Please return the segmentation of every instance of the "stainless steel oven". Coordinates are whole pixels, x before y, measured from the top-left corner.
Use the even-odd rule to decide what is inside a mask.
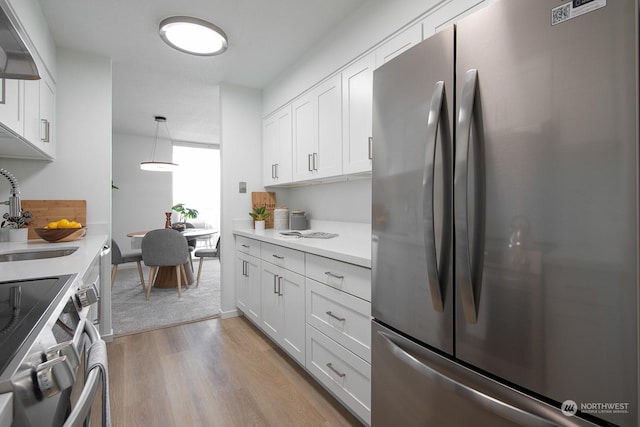
[[[88,421],[97,396],[108,397],[108,392],[101,394],[108,376],[106,347],[97,330],[88,316],[90,309],[98,300],[97,284],[72,275],[57,276],[0,283],[0,393],[13,393],[13,427],[42,427],[79,426]],[[109,425],[107,398],[104,414],[93,414],[94,418],[100,415],[104,425]]]

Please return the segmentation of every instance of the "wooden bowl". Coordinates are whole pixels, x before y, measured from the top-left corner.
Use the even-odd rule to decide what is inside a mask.
[[[35,229],[36,234],[41,238],[49,242],[66,242],[73,241],[85,236],[86,232],[86,226],[81,228],[62,228],[58,229],[36,228]]]

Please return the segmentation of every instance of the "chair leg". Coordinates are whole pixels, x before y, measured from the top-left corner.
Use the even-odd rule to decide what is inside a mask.
[[[181,270],[182,277],[186,288],[189,288],[190,283],[189,282],[188,277],[187,279],[186,269],[185,265],[181,265],[180,272]],[[193,273],[193,268],[192,271]]]
[[[203,265],[204,257],[200,257],[198,272],[197,274],[196,287],[199,287],[199,285],[202,269]]]
[[[155,281],[155,277],[156,271],[158,267],[156,267],[152,266],[150,271],[149,278],[149,283],[147,287],[146,298],[146,300],[149,300],[150,294],[151,289]]]
[[[180,299],[181,297],[181,265],[178,265],[174,268],[176,268],[176,275],[178,286],[178,294]]]
[[[112,288],[116,277],[116,275],[118,266],[117,264],[113,264],[112,266],[111,277],[111,286]]]
[[[143,290],[146,289],[145,284],[143,273],[142,266],[140,261],[137,261],[137,266],[140,278],[141,283]]]

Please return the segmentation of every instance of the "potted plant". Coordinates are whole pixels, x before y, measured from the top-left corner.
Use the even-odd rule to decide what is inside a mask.
[[[253,208],[253,212],[248,213],[254,220],[254,228],[257,230],[264,230],[265,226],[265,220],[272,215],[268,212],[266,212],[266,206],[257,207]]]
[[[180,203],[175,205],[171,209],[179,214],[179,219],[177,223],[172,224],[172,228],[182,232],[186,227],[186,219],[196,219],[199,213],[198,210],[191,208],[187,208],[184,203]]]
[[[33,221],[32,214],[28,211],[23,211],[20,216],[15,217],[11,217],[9,213],[4,213],[2,223],[0,223],[0,228],[8,230],[8,240],[14,242],[27,242],[28,232],[27,228]]]

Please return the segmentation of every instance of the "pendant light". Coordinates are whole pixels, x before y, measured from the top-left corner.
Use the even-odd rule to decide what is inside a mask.
[[[165,128],[170,141],[172,144],[172,140],[166,122],[166,117],[160,116],[155,116],[156,125],[155,136],[152,150],[151,161],[141,162],[140,165],[141,170],[151,171],[168,172],[172,172],[176,170],[179,165],[174,163],[168,162],[155,161],[155,154],[158,138],[160,123],[164,123]]]
[[[227,49],[228,43],[227,37],[223,30],[217,26],[207,21],[198,18],[185,16],[175,16],[164,19],[159,26],[159,33],[162,40],[172,47],[180,51],[190,54],[200,56],[211,56],[221,54]]]

